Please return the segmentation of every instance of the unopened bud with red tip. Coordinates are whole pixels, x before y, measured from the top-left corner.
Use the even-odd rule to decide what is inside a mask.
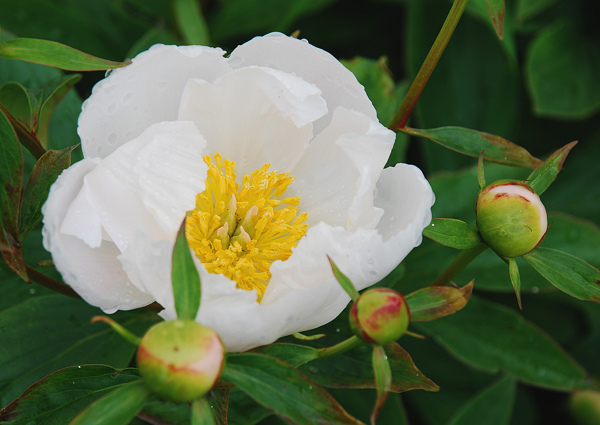
[[[206,394],[215,384],[220,374],[224,360],[224,350],[223,345],[217,333],[211,329],[191,320],[174,320],[159,323],[150,328],[143,338],[138,348],[137,357],[138,366],[143,379],[151,390],[165,399],[176,402],[182,402],[194,400]]]
[[[402,294],[387,288],[376,288],[365,291],[353,305],[350,314],[350,324],[354,333],[360,338],[371,344],[384,345],[388,344],[400,338],[407,330],[410,320],[410,314],[408,306]]]
[[[543,238],[547,230],[547,215],[546,210],[539,197],[527,184],[517,181],[505,180],[493,183],[482,190],[477,199],[476,208],[476,220],[478,229],[485,242],[498,254],[504,257],[512,258],[526,254],[536,248]]]

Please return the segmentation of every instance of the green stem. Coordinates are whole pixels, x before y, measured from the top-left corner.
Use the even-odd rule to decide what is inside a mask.
[[[396,115],[388,126],[392,130],[396,131],[404,127],[421,94],[447,45],[469,0],[454,0],[452,7],[437,37],[412,84],[401,105]]]
[[[353,336],[333,346],[321,349],[318,355],[319,358],[323,358],[330,357],[341,354],[361,344],[363,341],[356,336]]]
[[[431,286],[443,286],[447,284],[474,259],[488,248],[487,244],[481,242],[473,247],[463,250],[454,260],[437,278],[432,284]]]

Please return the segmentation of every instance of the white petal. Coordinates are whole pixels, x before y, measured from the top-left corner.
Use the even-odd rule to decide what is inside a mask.
[[[134,58],[131,65],[113,70],[107,78],[96,84],[90,97],[84,104],[78,123],[78,133],[82,140],[82,147],[85,157],[105,157],[124,143],[138,136],[150,125],[159,122],[176,120],[181,96],[183,89],[190,78],[200,78],[210,82],[231,70],[224,59],[224,50],[200,46],[173,46],[155,45],[151,49],[140,54]]]
[[[322,91],[329,110],[333,112],[339,105],[365,114],[372,119],[377,120],[376,111],[368,98],[362,85],[360,85],[353,74],[340,63],[337,59],[327,52],[311,45],[305,40],[299,40],[276,32],[263,37],[257,37],[244,44],[239,46],[232,52],[228,61],[230,66],[235,69],[254,65],[267,67],[290,73],[318,86]],[[328,115],[320,119],[315,125],[315,134],[321,132],[329,123],[332,116]]]
[[[362,114],[339,107],[334,112],[331,124],[312,141],[304,156],[291,172],[296,180],[290,187],[288,195],[302,197],[300,209],[309,212],[308,224],[313,225],[322,221],[332,225],[342,226],[350,230],[360,227],[375,228],[383,211],[373,206],[373,196],[375,185],[391,151],[395,137],[394,133]]]
[[[154,299],[139,291],[128,279],[116,257],[120,253],[115,245],[108,241],[103,241],[99,247],[93,249],[83,240],[61,232],[69,204],[73,201],[81,189],[84,176],[94,168],[99,161],[84,159],[63,172],[51,188],[47,202],[43,205],[44,223],[43,233],[44,239],[44,247],[51,252],[55,266],[62,275],[65,282],[71,286],[89,304],[100,307],[108,313],[118,310],[129,310],[150,304]]]
[[[193,121],[208,142],[208,151],[213,152],[219,151],[222,156],[235,161],[237,165],[236,172],[241,175],[252,172],[268,162],[280,171],[289,170],[299,159],[312,136],[312,127],[311,122],[326,114],[327,110],[318,88],[298,78],[279,72],[256,67],[237,70],[218,79],[214,83],[198,80],[190,80],[183,94],[179,119]]]

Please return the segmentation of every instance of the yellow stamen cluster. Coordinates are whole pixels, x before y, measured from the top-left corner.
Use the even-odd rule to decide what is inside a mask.
[[[301,197],[282,197],[294,179],[287,173],[268,171],[270,164],[266,164],[249,175],[243,175],[241,189],[236,182],[235,162],[223,158],[216,152],[214,162],[210,156],[205,156],[204,160],[209,168],[206,181],[206,190],[196,196],[196,209],[189,212],[186,222],[186,236],[190,247],[205,266],[208,272],[223,274],[237,283],[237,287],[248,290],[256,289],[260,302],[271,277],[270,266],[275,260],[286,260],[292,253],[292,249],[305,234],[308,227],[305,223],[308,213],[297,214]]]

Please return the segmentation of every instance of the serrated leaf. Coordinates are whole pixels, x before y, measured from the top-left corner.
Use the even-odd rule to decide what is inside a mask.
[[[511,422],[516,391],[516,382],[509,377],[505,377],[488,388],[478,394],[459,410],[458,412],[447,425],[509,425]]]
[[[485,0],[490,17],[494,27],[498,36],[502,40],[504,37],[504,22],[505,8],[505,4],[504,0]]]
[[[25,281],[29,281],[21,248],[18,229],[18,221],[23,175],[23,155],[15,132],[7,116],[0,109],[0,228],[0,242],[6,244],[11,249],[0,251],[8,266]]]
[[[99,425],[127,425],[143,407],[151,393],[142,380],[126,384],[109,393],[93,403],[85,410],[72,420],[68,425],[86,425],[90,424]]]
[[[0,411],[0,422],[10,421],[10,425],[24,425],[34,423],[49,425],[65,425],[84,408],[108,392],[130,382],[139,381],[137,370],[131,369],[117,370],[109,366],[101,365],[84,365],[66,368],[50,374],[29,387],[22,395]]]
[[[19,82],[11,81],[0,87],[0,101],[11,113],[16,119],[29,127],[32,114],[32,106],[28,91]]]
[[[392,375],[390,366],[384,347],[380,346],[374,346],[373,349],[372,361],[377,393],[377,397],[375,406],[371,415],[371,424],[375,425],[377,417],[387,398],[391,388],[392,379]]]
[[[203,45],[208,46],[210,43],[209,31],[198,2],[195,0],[174,0],[173,6],[178,27],[182,33],[185,44],[196,45]]]
[[[469,283],[461,288],[452,286],[434,287],[427,287],[407,295],[405,298],[408,304],[411,315],[411,321],[431,321],[454,313],[460,310],[466,305],[470,298],[473,289],[474,279]]]
[[[463,250],[473,247],[482,241],[478,232],[468,227],[466,223],[457,219],[451,219],[439,218],[433,220],[423,231],[423,235],[442,245]]]
[[[547,248],[539,247],[537,249],[527,254],[523,257],[529,264],[553,285],[560,290],[576,298],[600,303],[600,272],[598,269],[579,258],[564,252]]]
[[[492,372],[504,371],[520,381],[541,387],[564,391],[570,391],[576,388],[588,388],[592,385],[586,372],[574,359],[541,330],[525,320],[514,310],[472,296],[466,308],[457,314],[431,322],[414,324],[423,332],[431,336],[450,352],[469,365]]]
[[[331,258],[328,257],[333,273],[336,279],[340,285],[353,301],[357,301],[360,296],[354,285],[347,276],[342,273],[336,265]]]
[[[30,232],[42,219],[41,207],[46,201],[50,188],[62,171],[70,166],[71,162],[71,153],[78,146],[75,146],[58,151],[49,150],[38,160],[31,173],[23,194],[21,204],[19,224],[19,234],[21,239],[25,239]]]
[[[222,371],[221,378],[235,385],[258,403],[271,410],[284,419],[293,423],[311,425],[317,423],[344,424],[363,424],[349,415],[332,397],[294,368],[276,359],[257,354],[228,355],[228,360]]]
[[[211,406],[205,397],[192,401],[191,412],[191,425],[214,425],[215,423],[211,410]]]
[[[574,141],[557,150],[545,161],[531,173],[526,182],[539,196],[545,191],[556,178],[559,172],[561,171],[563,163],[571,150],[578,142]]]
[[[179,230],[173,252],[172,265],[172,281],[175,304],[178,318],[194,320],[198,312],[200,306],[201,296],[201,285],[200,276],[192,258],[185,234],[185,219]]]
[[[27,38],[17,38],[0,42],[0,57],[26,61],[55,67],[72,71],[81,71],[104,70],[117,68],[125,66],[130,62],[116,62],[98,58],[57,42],[46,40]]]
[[[431,129],[416,129],[407,127],[401,130],[408,134],[429,139],[447,148],[463,154],[474,157],[479,157],[481,152],[485,150],[483,159],[493,162],[509,165],[514,165],[529,168],[534,168],[540,165],[542,161],[534,157],[525,149],[499,136],[471,129],[459,127],[443,127]]]

